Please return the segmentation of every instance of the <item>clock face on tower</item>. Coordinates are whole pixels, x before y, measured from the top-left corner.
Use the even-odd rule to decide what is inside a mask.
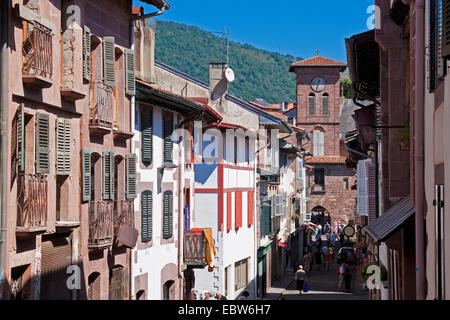
[[[324,90],[325,88],[325,80],[321,77],[315,77],[311,82],[311,86],[312,90],[316,92],[320,92]]]

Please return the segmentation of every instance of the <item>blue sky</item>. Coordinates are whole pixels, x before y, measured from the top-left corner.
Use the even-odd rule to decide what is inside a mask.
[[[249,44],[259,48],[305,58],[317,55],[315,50],[320,50],[321,56],[346,62],[346,54],[344,38],[368,30],[367,21],[371,15],[367,13],[367,8],[374,4],[374,0],[286,0],[282,1],[256,0],[227,1],[221,0],[167,0],[172,7],[158,19],[194,25],[208,31],[221,31],[224,26],[230,30],[230,40]],[[144,4],[147,13],[155,11],[155,7]],[[143,5],[139,0],[133,0],[134,5]]]

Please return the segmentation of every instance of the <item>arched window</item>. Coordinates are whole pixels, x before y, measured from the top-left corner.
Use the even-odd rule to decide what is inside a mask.
[[[315,94],[313,93],[312,92],[309,96],[308,100],[309,106],[309,113],[310,115],[314,115],[315,113]]]
[[[316,127],[313,132],[313,148],[314,148],[313,152],[315,157],[319,157],[324,156],[324,131],[322,127]]]
[[[328,115],[329,113],[329,95],[326,93],[324,93],[322,97],[322,111],[323,115]]]

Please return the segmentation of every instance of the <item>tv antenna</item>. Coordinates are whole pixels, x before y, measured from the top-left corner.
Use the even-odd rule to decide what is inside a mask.
[[[222,31],[218,32],[210,32],[216,34],[220,34],[222,39],[225,39],[226,41],[226,61],[228,65],[229,63],[229,47],[230,49],[229,41],[229,37],[230,33],[228,28],[227,27],[223,27]]]

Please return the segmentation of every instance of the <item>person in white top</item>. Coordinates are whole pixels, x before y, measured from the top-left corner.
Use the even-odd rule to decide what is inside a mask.
[[[301,295],[303,291],[304,287],[305,279],[306,272],[303,270],[303,266],[301,264],[295,274],[295,279],[297,283],[297,290],[299,290],[299,294]]]
[[[338,278],[338,286],[337,291],[342,291],[344,284],[344,275],[345,267],[343,262],[338,268],[337,270]]]

